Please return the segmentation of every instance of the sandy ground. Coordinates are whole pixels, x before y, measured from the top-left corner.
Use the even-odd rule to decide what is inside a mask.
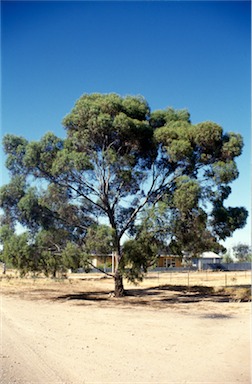
[[[215,294],[210,288],[186,290],[182,285],[176,287],[160,285],[156,285],[157,281],[146,280],[139,288],[129,287],[130,296],[120,299],[111,298],[109,294],[113,287],[112,281],[107,280],[53,282],[45,281],[2,281],[1,292],[1,383],[35,384],[60,383],[74,384],[85,383],[207,383],[251,383],[250,340],[250,315],[251,303],[232,302],[227,294]]]

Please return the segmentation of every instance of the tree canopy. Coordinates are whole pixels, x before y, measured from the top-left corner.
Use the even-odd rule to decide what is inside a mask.
[[[102,223],[110,226],[112,246],[118,260],[115,275],[115,292],[117,296],[123,294],[123,274],[133,280],[141,276],[147,265],[145,257],[153,259],[154,249],[146,248],[146,241],[152,239],[152,244],[170,244],[179,252],[186,250],[196,254],[200,251],[218,247],[218,242],[231,235],[235,229],[244,227],[248,213],[244,207],[225,207],[224,202],[231,192],[230,183],[238,177],[238,170],[234,159],[242,153],[243,141],[241,135],[236,133],[224,133],[223,128],[210,120],[193,125],[188,111],[169,108],[152,112],[146,100],[139,96],[122,97],[116,94],[84,94],[76,103],[73,109],[62,121],[67,134],[65,139],[58,138],[51,132],[47,133],[38,141],[31,141],[9,134],[4,137],[3,144],[7,159],[6,165],[12,177],[9,184],[0,189],[0,207],[4,210],[3,223],[12,226],[18,221],[34,234],[43,231],[65,231],[67,241],[82,248],[91,225]],[[124,242],[125,234],[137,242]],[[64,248],[67,242],[57,241],[58,246]]]

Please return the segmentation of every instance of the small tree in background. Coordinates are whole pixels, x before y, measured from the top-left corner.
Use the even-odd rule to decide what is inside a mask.
[[[234,260],[230,254],[231,253],[227,252],[223,255],[223,257],[222,261],[225,263],[233,263],[234,261]]]
[[[9,237],[4,240],[4,244],[2,254],[3,261],[8,265],[12,267],[17,268],[20,272],[21,276],[23,276],[29,272],[35,272],[39,271],[38,260],[35,253],[33,247],[29,243],[29,234],[25,233],[18,235],[14,233]]]
[[[252,260],[252,253],[251,246],[250,246],[246,244],[240,243],[233,247],[233,251],[234,255],[239,262],[251,262]]]

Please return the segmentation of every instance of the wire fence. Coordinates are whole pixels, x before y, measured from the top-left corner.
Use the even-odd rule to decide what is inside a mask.
[[[183,272],[167,272],[157,271],[149,272],[147,276],[147,280],[151,279],[154,284],[155,279],[158,285],[167,285],[196,286],[221,286],[225,287],[230,286],[251,286],[251,271],[235,271],[215,272],[207,270],[205,271],[192,271],[188,270]]]

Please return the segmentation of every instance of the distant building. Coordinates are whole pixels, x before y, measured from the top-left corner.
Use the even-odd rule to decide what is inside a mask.
[[[113,273],[115,269],[116,261],[115,255],[113,252],[110,254],[96,254],[94,253],[90,255],[90,261],[91,261],[93,266],[100,269],[106,271],[111,268]]]
[[[157,262],[157,267],[160,268],[177,268],[182,267],[182,258],[181,256],[173,255],[161,254],[158,259]]]
[[[112,269],[112,272],[114,272],[116,264],[116,260],[115,255],[114,253],[105,255],[99,254],[92,254],[91,257],[91,261],[94,267],[97,267],[104,270]],[[164,254],[159,255],[159,256],[156,263],[156,267],[161,268],[167,269],[170,268],[177,268],[182,267],[182,257],[177,255],[169,255],[164,253]]]
[[[222,256],[219,255],[214,252],[211,251],[202,253],[199,258],[193,258],[192,260],[192,264],[193,266],[198,268],[198,270],[206,269],[207,267],[211,268],[212,265],[216,265],[221,264],[222,260]]]

